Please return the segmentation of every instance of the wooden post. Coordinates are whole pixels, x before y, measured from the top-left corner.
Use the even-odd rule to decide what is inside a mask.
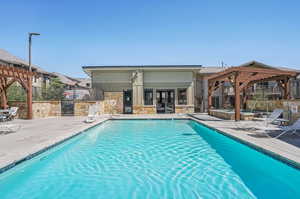
[[[208,82],[208,114],[210,114],[210,112],[212,105],[212,93],[213,89],[211,84],[212,83]]]
[[[3,109],[7,109],[8,108],[7,99],[7,95],[5,90],[3,90],[1,94],[1,106]]]
[[[27,83],[28,87],[27,92],[27,108],[28,112],[27,113],[27,117],[28,119],[32,119],[33,118],[32,109],[32,76],[28,77]]]
[[[222,82],[221,89],[221,97],[222,103],[221,106],[223,110],[225,107],[225,100],[224,87],[224,82]]]
[[[290,82],[288,78],[286,78],[284,82],[284,99],[288,100],[289,98],[290,100]]]
[[[235,82],[234,80],[235,90],[235,120],[238,121],[240,120],[240,107],[241,103],[240,98],[240,87],[239,74],[238,72],[235,76]]]

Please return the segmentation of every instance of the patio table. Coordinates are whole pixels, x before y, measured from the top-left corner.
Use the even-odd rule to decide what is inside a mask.
[[[9,109],[0,109],[0,122],[4,122],[5,120],[6,118],[7,120],[7,115],[9,114],[11,110]]]

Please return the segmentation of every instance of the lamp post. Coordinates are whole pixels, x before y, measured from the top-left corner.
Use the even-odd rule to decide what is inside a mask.
[[[28,119],[32,119],[33,116],[32,111],[32,75],[31,73],[28,77],[27,82],[28,82],[27,87],[27,102],[28,110],[27,114]],[[28,48],[29,52],[29,71],[32,72],[31,63],[31,50],[32,36],[37,36],[41,34],[37,33],[29,33],[29,44]]]
[[[31,50],[32,36],[38,36],[41,34],[37,33],[29,33],[29,47],[28,45],[29,49],[28,48],[29,52],[29,71],[32,71],[31,66]]]

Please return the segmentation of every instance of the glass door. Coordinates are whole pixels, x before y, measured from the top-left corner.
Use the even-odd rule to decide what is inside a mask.
[[[126,114],[132,114],[132,90],[124,90],[123,93],[123,113]]]
[[[174,113],[175,111],[175,91],[173,90],[157,90],[156,93],[157,103],[156,105],[157,113]]]

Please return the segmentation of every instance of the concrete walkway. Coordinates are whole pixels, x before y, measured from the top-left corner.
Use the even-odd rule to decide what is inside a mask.
[[[37,119],[31,120],[21,120],[17,119],[12,122],[7,123],[17,124],[21,126],[20,130],[16,132],[7,134],[0,134],[0,169],[15,162],[24,158],[45,148],[65,139],[82,131],[96,124],[106,120],[106,118],[98,118],[96,122],[88,124],[83,122],[87,117],[60,117],[58,118]]]

